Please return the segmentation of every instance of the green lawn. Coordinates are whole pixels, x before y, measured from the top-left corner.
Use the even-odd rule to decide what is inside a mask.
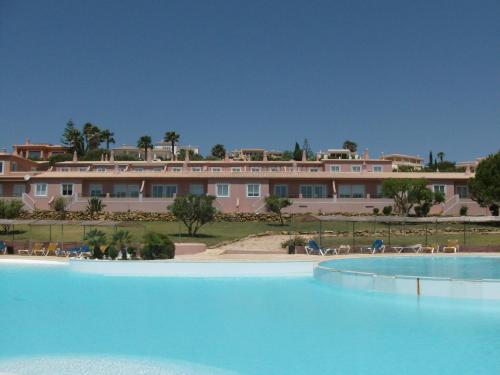
[[[336,245],[343,244],[368,245],[375,239],[381,238],[388,244],[395,245],[399,244],[430,243],[437,242],[443,244],[449,239],[457,239],[462,245],[464,241],[464,225],[455,223],[425,224],[388,225],[378,222],[344,222],[324,222],[312,221],[304,222],[297,221],[283,226],[262,222],[219,222],[206,225],[200,231],[198,237],[190,237],[186,235],[184,226],[177,222],[146,222],[122,224],[118,229],[130,230],[135,242],[140,243],[143,234],[148,231],[153,231],[165,233],[172,237],[174,242],[202,242],[212,246],[228,241],[236,240],[251,234],[256,234],[270,231],[276,233],[288,231],[302,233],[322,232],[321,239],[323,245]],[[116,228],[107,226],[85,227],[76,225],[65,225],[62,229],[60,225],[44,226],[34,225],[30,227],[23,225],[15,226],[14,233],[0,233],[0,239],[13,240],[53,241],[76,242],[82,241],[84,233],[94,228],[102,230],[111,236]],[[465,228],[465,244],[478,245],[500,245],[500,225],[467,224]],[[355,234],[353,241],[353,229]]]

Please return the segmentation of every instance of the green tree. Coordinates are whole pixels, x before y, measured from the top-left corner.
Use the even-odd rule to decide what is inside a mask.
[[[198,195],[188,194],[188,195],[176,197],[173,204],[169,206],[169,208],[173,215],[179,220],[183,222],[187,229],[190,236],[195,236],[200,228],[205,224],[213,221],[216,211],[215,207],[213,205],[215,198],[214,196],[206,195]]]
[[[99,128],[95,125],[91,123],[86,123],[83,127],[83,131],[82,131],[86,146],[85,150],[88,151],[96,150],[100,147],[101,139],[101,132]]]
[[[63,218],[65,217],[68,203],[67,199],[61,196],[59,196],[54,199],[50,204],[50,208],[56,212]]]
[[[357,149],[358,146],[356,142],[348,140],[346,140],[343,144],[343,149],[345,149],[349,150],[353,153],[354,153],[358,150]]]
[[[443,163],[445,155],[444,152],[438,152],[436,155],[440,162],[441,163]]]
[[[293,153],[293,159],[296,161],[301,161],[302,159],[302,150],[299,145],[296,141]]]
[[[151,137],[147,135],[144,135],[140,137],[137,142],[137,147],[141,149],[144,149],[145,154],[144,159],[147,160],[148,156],[148,149],[151,149],[153,146]]]
[[[303,144],[302,148],[306,153],[307,160],[315,160],[315,156],[314,153],[311,148],[309,142],[307,138],[305,138]]]
[[[203,160],[203,156],[199,154],[195,154],[193,150],[189,150],[189,154],[190,160],[195,161]],[[186,156],[186,149],[182,149],[178,151],[177,159],[181,161],[185,160]]]
[[[144,246],[141,252],[142,258],[146,260],[163,259],[173,259],[175,256],[175,247],[174,243],[170,240],[168,236],[160,233],[149,232],[144,235],[143,240]]]
[[[87,212],[92,215],[96,213],[102,212],[104,210],[103,209],[107,206],[102,203],[102,200],[97,197],[94,196],[89,199],[88,202],[87,208]]]
[[[82,155],[84,151],[84,140],[81,131],[75,128],[74,124],[70,119],[66,125],[61,139],[61,143],[72,153],[76,151],[78,155]]]
[[[483,207],[488,207],[493,215],[498,216],[498,209],[500,205],[500,151],[495,154],[489,156],[480,162],[476,169],[475,176],[469,180],[469,188],[472,199],[479,203]]]
[[[132,236],[130,232],[125,230],[119,230],[113,234],[112,239],[112,244],[122,255],[122,259],[127,259],[127,250],[128,244],[129,246],[132,241]]]
[[[431,167],[433,166],[434,158],[433,159],[433,154],[432,149],[429,153],[429,159],[428,166]]]
[[[173,159],[174,161],[176,156],[175,153],[175,144],[179,142],[180,136],[179,134],[174,131],[168,131],[167,133],[166,131],[164,138],[164,142],[170,142],[171,144],[172,161]]]
[[[103,258],[103,254],[100,247],[106,244],[106,234],[102,231],[95,229],[91,229],[84,237],[84,241],[92,248],[93,256],[94,258],[101,259]]]
[[[115,144],[114,133],[109,130],[110,129],[105,129],[100,132],[101,141],[106,143],[106,150],[109,150],[110,146],[110,144]]]
[[[213,146],[211,150],[211,155],[220,160],[224,159],[226,154],[226,150],[223,144],[217,144]]]
[[[293,158],[293,152],[289,150],[284,150],[281,156],[281,160],[286,161],[292,160]]]
[[[382,194],[386,197],[394,199],[394,208],[397,213],[407,216],[414,206],[418,206],[416,214],[426,214],[430,208],[430,202],[437,203],[444,198],[439,194],[434,194],[431,190],[427,188],[427,181],[424,179],[395,179],[391,178],[383,181],[382,186]]]
[[[285,198],[283,198],[273,195],[272,195],[265,198],[265,202],[267,211],[272,212],[278,215],[280,220],[281,225],[284,225],[284,221],[282,213],[282,209],[292,205],[292,203],[289,199]]]
[[[23,207],[23,201],[15,199],[8,201],[0,200],[0,219],[8,219],[8,220],[17,218],[21,214]],[[2,224],[2,228],[4,233],[10,232],[12,227],[10,224]]]

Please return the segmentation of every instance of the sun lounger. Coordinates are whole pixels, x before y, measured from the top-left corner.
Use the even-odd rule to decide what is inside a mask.
[[[350,245],[340,245],[337,250],[337,254],[341,254],[342,252],[343,250],[345,254],[349,254],[350,253],[350,249],[351,249]]]
[[[414,253],[418,253],[422,251],[422,245],[420,244],[414,244],[416,245],[406,246],[393,246],[391,247],[399,253],[405,252],[403,251],[407,250],[410,250],[414,252]]]
[[[68,256],[73,256],[81,258],[87,257],[91,257],[92,253],[89,248],[88,245],[84,245],[80,247],[74,247],[66,250]]]
[[[308,243],[309,244],[305,246],[306,253],[309,255],[314,254],[321,255],[323,256],[328,254],[329,253],[333,254],[337,254],[337,250],[334,248],[322,248],[318,245],[316,241],[312,240],[309,240]]]
[[[3,253],[5,255],[7,251],[7,246],[5,242],[4,241],[0,241],[0,253]]]
[[[48,246],[45,255],[47,256],[53,253],[54,255],[58,256],[62,255],[66,256],[66,251],[60,249],[58,243],[54,243],[50,242]]]
[[[452,252],[457,253],[459,250],[459,244],[458,240],[448,240],[447,243],[447,245],[443,247],[442,251],[446,253],[447,252]]]
[[[361,248],[361,252],[364,252],[362,251],[366,250],[372,254],[372,255],[376,253],[377,251],[383,253],[385,252],[385,245],[383,241],[384,240],[377,239],[372,243],[371,247],[367,247]]]
[[[31,254],[34,255],[44,255],[46,254],[46,250],[44,246],[43,247],[43,243],[37,243],[39,242],[35,243],[31,251]]]
[[[427,246],[423,246],[421,250],[422,253],[430,253],[439,252],[439,245],[437,244],[431,244]]]

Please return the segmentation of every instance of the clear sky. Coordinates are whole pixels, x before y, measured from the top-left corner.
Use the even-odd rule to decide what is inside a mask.
[[[117,144],[135,144],[139,136],[146,134],[158,141],[168,129],[181,133],[181,143],[201,146],[206,154],[214,143],[223,143],[229,149],[243,146],[288,149],[306,137],[314,150],[339,147],[346,138],[356,141],[361,149],[369,148],[371,156],[392,152],[412,153],[427,157],[429,150],[443,151],[450,160],[468,160],[500,149],[500,43],[500,2],[496,0],[363,1],[351,0],[320,1],[270,0],[94,1],[0,0],[0,147],[22,142],[28,136],[32,141],[57,143],[68,118],[80,125],[88,121],[115,131]]]

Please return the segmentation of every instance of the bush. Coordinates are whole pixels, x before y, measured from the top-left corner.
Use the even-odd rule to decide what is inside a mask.
[[[216,211],[215,207],[212,206],[216,196],[206,195],[198,195],[188,194],[188,195],[176,197],[173,204],[169,206],[169,208],[173,215],[185,225],[190,236],[195,236],[200,228],[207,223],[213,221]]]
[[[51,209],[59,213],[63,213],[67,211],[66,210],[68,202],[67,201],[64,197],[60,196],[56,198],[50,203],[50,205]]]
[[[286,198],[282,198],[274,195],[272,195],[265,198],[265,202],[267,211],[272,212],[278,215],[280,220],[281,225],[284,225],[284,222],[282,214],[282,209],[292,205],[292,201]]]
[[[111,259],[114,260],[118,257],[119,253],[119,251],[116,246],[112,244],[113,245],[108,246],[106,250],[106,256]]]
[[[99,247],[106,244],[106,234],[102,231],[94,229],[88,232],[84,237],[84,241],[93,249],[92,254],[93,254],[93,258],[98,259],[102,259],[104,254]]]
[[[307,240],[303,237],[301,236],[296,236],[294,237],[289,239],[281,243],[281,247],[284,248],[286,248],[290,246],[304,246],[307,244]]]
[[[375,207],[374,209],[373,207],[373,213],[374,215],[378,215],[380,211],[379,208]]]
[[[392,206],[385,206],[382,211],[383,213],[383,215],[387,216],[391,215],[392,211]]]
[[[96,197],[93,197],[88,200],[87,211],[88,213],[92,214],[101,212],[106,206],[102,203],[101,199],[100,199]]]
[[[468,207],[466,206],[461,206],[460,210],[459,212],[460,216],[467,216],[468,211]]]
[[[9,201],[0,200],[0,219],[15,219],[21,214],[23,206],[23,202],[18,199]],[[8,233],[11,229],[11,224],[3,224],[2,226],[3,232]]]
[[[143,259],[147,260],[162,259],[173,259],[175,256],[175,247],[174,243],[170,240],[168,236],[160,233],[153,232],[149,232],[144,235],[144,246],[141,253]]]

